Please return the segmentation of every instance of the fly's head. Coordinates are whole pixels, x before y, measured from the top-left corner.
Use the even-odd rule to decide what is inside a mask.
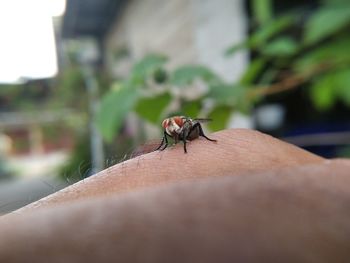
[[[183,116],[176,116],[169,118],[165,119],[162,123],[162,126],[166,133],[170,136],[174,138],[174,137],[178,137],[179,135],[182,131],[187,118]]]

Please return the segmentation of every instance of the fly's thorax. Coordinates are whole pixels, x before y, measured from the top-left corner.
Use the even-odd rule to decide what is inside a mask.
[[[165,130],[168,135],[173,136],[182,132],[184,126],[184,122],[182,118],[180,117],[174,117],[166,120],[167,121],[165,126]]]
[[[184,134],[188,134],[192,128],[193,125],[191,120],[188,120],[184,122],[183,127],[183,132]]]

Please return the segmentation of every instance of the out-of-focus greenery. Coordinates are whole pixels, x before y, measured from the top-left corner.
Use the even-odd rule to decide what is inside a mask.
[[[0,111],[28,111],[36,109],[42,106],[46,103],[47,98],[49,94],[49,90],[47,82],[39,80],[22,84],[8,85],[10,84],[0,84]],[[33,103],[34,100],[37,103]]]
[[[0,155],[0,180],[7,179],[14,177],[15,173],[16,172],[12,169],[11,168],[4,159],[3,156]]]
[[[7,113],[15,112],[19,114],[22,113],[28,120],[25,121],[36,123],[41,126],[43,132],[45,137],[51,137],[55,139],[50,133],[58,131],[57,127],[68,130],[72,132],[87,123],[87,109],[88,105],[84,82],[80,68],[76,65],[72,64],[60,73],[56,79],[33,80],[22,84],[10,85],[4,84],[0,85],[0,112]],[[40,119],[47,114],[51,114],[51,118],[56,119],[51,121],[46,118]],[[21,142],[15,141],[17,148],[21,147]],[[38,118],[29,118],[37,114]],[[19,122],[18,125],[24,125]]]
[[[208,68],[198,65],[186,65],[178,68],[172,72],[167,71],[165,67],[167,60],[163,55],[152,54],[147,56],[136,64],[133,68],[129,78],[123,81],[115,82],[110,90],[103,97],[100,110],[97,121],[103,135],[107,141],[111,141],[117,130],[119,130],[125,117],[128,112],[133,111],[138,114],[141,118],[157,125],[165,115],[178,114],[182,114],[192,116],[197,116],[203,109],[205,99],[212,99],[216,101],[218,105],[239,105],[237,102],[240,90],[231,89],[225,82]],[[203,84],[206,90],[201,94],[189,97],[185,90],[193,85]],[[227,91],[235,94],[230,101],[225,99]],[[177,101],[178,106],[168,111],[168,107],[173,101]],[[211,113],[216,114],[218,108],[214,108]],[[222,119],[222,126],[226,125],[221,117],[216,124]]]
[[[43,110],[50,110],[66,108],[77,109],[77,110],[81,109],[87,105],[85,91],[85,86],[81,72],[81,70],[76,63],[70,63],[69,66],[66,66],[55,79],[32,80],[21,84],[0,84],[0,109],[4,111],[20,111]]]
[[[296,87],[303,83],[306,88],[314,107],[321,111],[329,110],[338,100],[350,107],[350,56],[348,50],[350,42],[349,28],[350,22],[350,2],[345,0],[323,0],[318,8],[314,10],[304,9],[292,10],[288,13],[274,17],[272,12],[267,12],[264,7],[254,8],[257,17],[252,34],[245,42],[234,45],[225,52],[230,55],[243,48],[248,48],[254,53],[254,57],[242,80],[242,84],[259,88],[259,85],[271,85],[280,81],[281,90],[290,82],[296,81]],[[255,6],[261,1],[256,0],[252,2]],[[270,2],[270,0],[265,0],[261,2]]]
[[[32,122],[40,126],[46,144],[54,145],[60,143],[60,139],[64,136],[76,138],[76,144],[73,150],[72,156],[67,163],[61,170],[61,176],[73,181],[87,175],[91,166],[89,144],[88,136],[84,135],[88,132],[88,99],[84,81],[81,69],[74,59],[70,59],[69,63],[63,69],[58,76],[54,79],[33,80],[22,84],[12,85],[0,85],[0,111],[6,113],[11,112],[22,113],[27,118],[25,122]],[[26,151],[29,147],[27,137],[20,137],[13,141],[13,147],[17,152]],[[2,159],[0,157],[0,175],[5,174],[5,170]],[[52,118],[42,118],[45,114],[49,114]],[[23,125],[24,129],[28,124],[19,122],[18,125]],[[103,75],[100,83],[104,81]],[[12,127],[8,127],[10,132]],[[6,174],[10,173],[6,169]]]
[[[350,22],[350,2],[346,0],[325,0],[313,11],[305,7],[297,10],[291,10],[287,13],[275,15],[271,0],[251,0],[253,17],[251,24],[251,35],[242,43],[235,44],[226,50],[226,55],[231,56],[241,49],[248,49],[251,53],[253,59],[238,83],[227,83],[208,68],[200,65],[184,65],[172,71],[166,70],[166,64],[167,60],[164,56],[153,54],[147,56],[137,63],[126,80],[114,83],[111,88],[105,95],[102,101],[98,124],[105,139],[110,142],[120,128],[127,113],[131,111],[136,113],[143,119],[157,125],[167,115],[178,114],[197,116],[206,115],[216,120],[209,127],[214,130],[221,129],[225,127],[232,111],[249,112],[253,105],[264,96],[302,87],[306,90],[314,107],[321,111],[329,110],[338,100],[350,107],[350,54],[349,50],[350,42],[349,28]],[[188,89],[195,85],[203,87],[197,96],[188,96]],[[209,109],[206,105],[212,105]]]
[[[89,139],[87,133],[85,132],[75,135],[75,144],[72,152],[68,160],[65,165],[60,168],[59,173],[60,177],[65,180],[69,183],[73,183],[82,179],[89,176],[91,171],[91,160]]]

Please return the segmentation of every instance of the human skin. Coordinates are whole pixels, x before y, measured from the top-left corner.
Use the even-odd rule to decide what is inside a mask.
[[[347,262],[350,252],[350,160],[325,160],[291,145],[257,132],[246,130],[227,130],[210,135],[218,140],[217,144],[203,140],[190,142],[186,156],[180,145],[161,152],[155,152],[113,167],[17,212],[4,216],[0,220],[0,262],[185,262]]]
[[[241,129],[231,129],[218,132],[210,136],[218,142],[207,141],[203,138],[195,140],[188,144],[188,154],[184,153],[182,143],[162,151],[158,151],[143,155],[116,165],[104,170],[96,175],[81,181],[22,209],[18,212],[29,210],[34,208],[53,205],[59,203],[105,195],[133,191],[147,187],[153,187],[157,185],[191,179],[199,179],[207,177],[220,176],[229,174],[234,175],[239,175],[243,173],[256,172],[322,161],[322,158],[289,144],[276,139],[270,136],[253,130]]]

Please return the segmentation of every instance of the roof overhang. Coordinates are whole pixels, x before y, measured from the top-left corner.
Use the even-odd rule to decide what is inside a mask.
[[[67,0],[66,6],[66,10],[63,21],[62,34],[63,38],[67,39],[71,38],[88,37],[101,38],[105,35],[116,16],[121,7],[125,0]]]

